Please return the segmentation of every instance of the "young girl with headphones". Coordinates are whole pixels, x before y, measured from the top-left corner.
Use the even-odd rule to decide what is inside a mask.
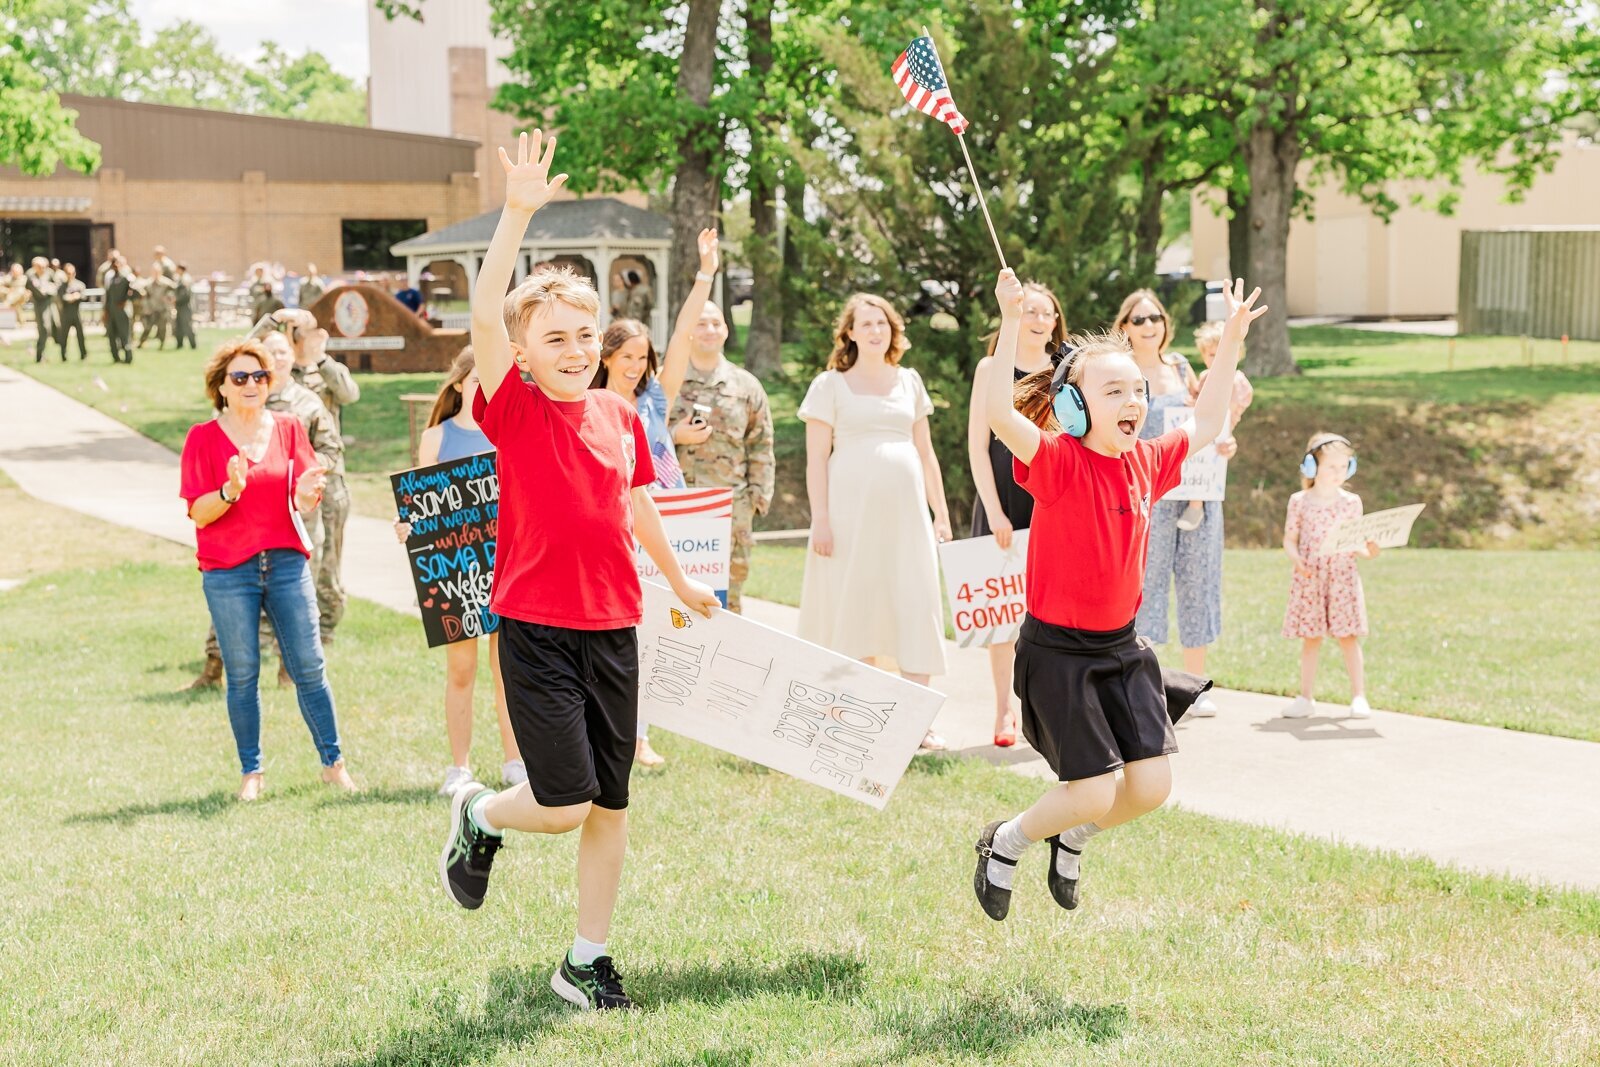
[[[974,890],[986,914],[999,921],[1008,914],[1015,863],[1029,845],[1044,838],[1052,845],[1046,884],[1061,908],[1077,907],[1080,851],[1091,836],[1153,810],[1165,801],[1172,785],[1167,756],[1177,749],[1161,669],[1151,645],[1136,639],[1134,621],[1141,599],[1152,505],[1181,482],[1183,459],[1216,439],[1226,427],[1233,374],[1248,326],[1267,309],[1253,307],[1260,290],[1245,298],[1242,280],[1225,291],[1229,313],[1213,373],[1196,400],[1193,420],[1150,441],[1138,437],[1149,410],[1146,382],[1123,333],[1076,337],[1046,382],[1042,373],[1023,380],[1014,401],[1000,389],[988,389],[986,412],[991,429],[1013,454],[1016,481],[1035,498],[1026,574],[1027,613],[1018,638],[1014,674],[1024,736],[1048,763],[1061,783],[1011,820],[990,822],[978,837]],[[990,381],[1006,382],[1013,375],[1024,289],[1012,271],[1004,270],[996,286],[1003,322],[989,372]]]
[[[1282,546],[1295,566],[1282,636],[1302,640],[1300,693],[1282,713],[1287,718],[1303,718],[1314,714],[1313,692],[1321,644],[1325,636],[1335,637],[1342,651],[1352,690],[1351,717],[1366,718],[1372,713],[1364,694],[1364,666],[1360,638],[1368,633],[1363,591],[1355,559],[1377,557],[1380,547],[1370,540],[1363,551],[1320,555],[1318,549],[1328,533],[1339,521],[1359,518],[1363,510],[1360,498],[1343,487],[1358,469],[1354,448],[1346,438],[1332,433],[1316,433],[1309,440],[1299,468],[1303,489],[1290,497]]]

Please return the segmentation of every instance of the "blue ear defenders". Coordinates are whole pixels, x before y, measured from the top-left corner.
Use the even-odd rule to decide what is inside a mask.
[[[1353,453],[1354,447],[1347,439],[1341,436],[1333,436],[1322,442],[1303,456],[1299,469],[1302,476],[1309,479],[1315,479],[1318,469],[1317,453],[1323,448],[1332,443],[1342,443],[1353,450],[1348,460],[1346,474],[1347,479],[1354,476],[1358,467],[1357,458]]]
[[[1063,344],[1056,351],[1057,361],[1051,383],[1054,413],[1065,434],[1080,439],[1089,431],[1090,417],[1084,397],[1077,386],[1067,381],[1077,350]]]
[[[1077,438],[1085,437],[1090,428],[1091,420],[1085,399],[1078,386],[1067,380],[1077,356],[1078,349],[1062,344],[1056,348],[1053,358],[1057,360],[1050,387],[1054,396],[1053,405],[1054,413],[1065,434]],[[1149,384],[1146,380],[1144,387],[1147,402],[1150,395]]]

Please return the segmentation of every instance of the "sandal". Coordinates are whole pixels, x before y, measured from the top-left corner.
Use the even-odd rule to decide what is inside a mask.
[[[259,798],[264,788],[264,776],[261,771],[243,775],[240,788],[235,798],[242,802],[251,802]]]
[[[337,787],[351,793],[359,792],[359,788],[350,776],[346,768],[344,760],[341,758],[333,764],[323,768],[320,779],[327,785]]]
[[[922,753],[943,751],[948,748],[947,741],[930,728],[925,734],[918,751]]]

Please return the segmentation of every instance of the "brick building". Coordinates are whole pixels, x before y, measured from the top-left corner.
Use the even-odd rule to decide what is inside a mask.
[[[199,278],[217,272],[240,279],[252,263],[265,260],[302,272],[309,261],[328,274],[404,268],[388,251],[394,243],[477,215],[481,211],[476,142],[453,138],[65,95],[62,102],[78,112],[77,128],[101,146],[102,166],[92,177],[61,169],[49,177],[34,178],[0,167],[0,267],[41,254],[75,262],[82,274],[103,260],[107,249],[117,246],[136,267],[147,264],[155,245],[163,245]]]

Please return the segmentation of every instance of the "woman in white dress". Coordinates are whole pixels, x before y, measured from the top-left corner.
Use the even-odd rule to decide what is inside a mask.
[[[951,527],[939,463],[932,445],[928,422],[933,406],[918,372],[898,365],[908,345],[901,316],[881,297],[858,293],[848,301],[838,321],[828,368],[813,381],[797,415],[807,424],[807,485],[812,521],[801,599],[799,637],[875,665],[880,658],[892,659],[904,677],[921,685],[944,670],[943,615],[935,541],[950,540]],[[944,742],[930,731],[924,749],[944,748]]]

